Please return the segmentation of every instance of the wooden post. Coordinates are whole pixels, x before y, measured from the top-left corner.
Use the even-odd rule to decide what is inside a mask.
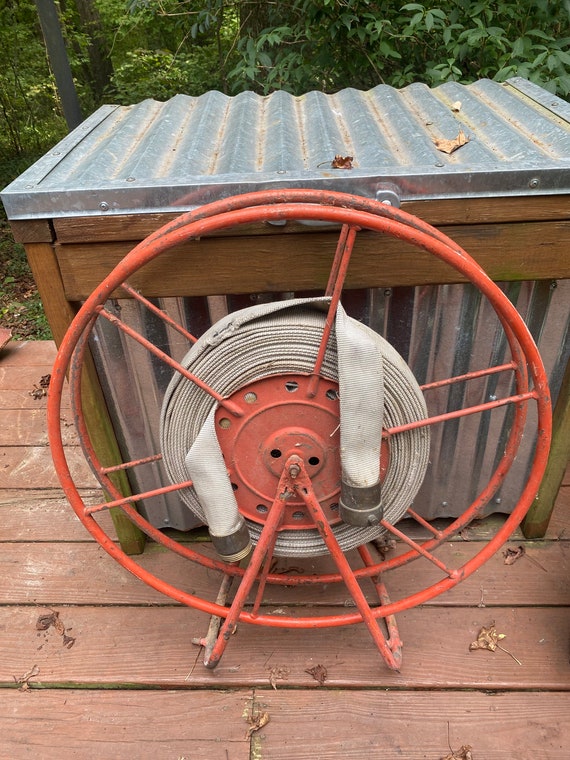
[[[522,525],[522,529],[526,538],[541,538],[545,535],[556,499],[570,456],[570,360],[567,366],[553,414],[553,429],[551,449],[545,474],[538,493]]]
[[[75,315],[75,311],[65,296],[59,268],[52,243],[29,243],[25,246],[27,255],[57,347],[61,344],[66,331]],[[118,464],[122,461],[116,439],[93,361],[90,355],[85,360],[82,382],[83,411],[90,438],[96,451],[107,466]],[[145,536],[125,515],[120,508],[110,509],[118,539],[123,550],[128,554],[139,554],[144,550]],[[120,472],[113,475],[113,481],[125,497],[132,493],[125,473]]]

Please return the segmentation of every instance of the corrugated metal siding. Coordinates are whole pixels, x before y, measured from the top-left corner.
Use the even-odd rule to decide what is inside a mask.
[[[342,300],[348,312],[387,338],[409,364],[420,384],[504,363],[509,356],[502,329],[491,306],[474,287],[463,284],[347,291]],[[457,516],[463,512],[487,482],[502,452],[509,429],[510,412],[504,408],[456,420],[432,428],[431,459],[426,478],[416,499],[415,509],[426,518]],[[133,459],[159,451],[159,418],[163,396],[172,371],[150,354],[100,318],[92,345],[125,455]],[[570,281],[506,283],[501,286],[523,316],[537,342],[548,373],[553,395],[557,394],[570,353]],[[201,298],[159,299],[155,302],[197,337],[220,316],[220,309],[233,311],[259,301],[280,298],[277,294],[254,294],[211,299]],[[511,375],[503,374],[426,392],[426,400],[431,416],[489,400],[494,396],[501,397],[512,392]],[[123,319],[167,353],[181,360],[189,347],[187,342],[132,300],[116,302]],[[145,500],[144,513],[154,525],[189,529],[196,520],[174,494]],[[488,510],[510,512],[517,500],[532,454],[534,441],[526,436],[506,482]],[[152,489],[168,482],[159,463],[135,470],[131,476],[138,489]]]
[[[570,192],[570,105],[523,80],[514,79],[502,84],[483,79],[469,86],[451,82],[432,89],[417,83],[400,90],[381,84],[366,93],[349,88],[331,96],[315,91],[296,98],[282,91],[263,97],[247,91],[232,98],[215,91],[196,97],[179,95],[164,103],[148,100],[130,107],[104,106],[7,188],[1,196],[10,219],[137,212],[192,208],[224,195],[276,186],[307,186],[350,191],[373,197],[380,182],[396,183],[402,200],[432,198]],[[437,151],[434,139],[455,139],[462,129],[470,142],[450,155]],[[336,154],[354,156],[352,171],[331,169],[331,162]],[[530,189],[529,179],[539,180]]]

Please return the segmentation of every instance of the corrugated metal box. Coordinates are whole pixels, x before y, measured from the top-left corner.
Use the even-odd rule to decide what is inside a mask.
[[[418,83],[399,91],[383,85],[363,93],[349,88],[333,95],[312,92],[298,98],[281,91],[263,98],[248,91],[232,98],[213,91],[196,98],[180,95],[165,103],[146,101],[132,107],[104,106],[2,192],[2,199],[16,236],[25,243],[57,340],[61,337],[74,307],[136,242],[176,214],[223,197],[252,190],[285,187],[334,189],[389,200],[447,230],[500,281],[531,327],[542,354],[556,395],[568,360],[570,248],[570,105],[522,79],[513,79],[501,84],[485,80],[466,86],[451,82],[432,90]],[[488,306],[473,289],[439,273],[435,264],[415,279],[398,262],[398,249],[386,244],[392,262],[390,271],[361,268],[346,296],[348,310],[386,336],[410,364],[420,383],[500,362],[505,347]],[[321,285],[279,261],[329,233],[303,230],[250,231],[247,243],[234,241],[246,271],[251,250],[251,288],[231,284],[232,248],[227,247],[227,278],[213,269],[201,277],[163,275],[158,269],[138,286],[197,335],[224,311]],[[171,372],[138,346],[129,343],[105,324],[99,327],[92,347],[119,442],[126,457],[137,458],[157,449],[159,408]],[[434,436],[432,464],[415,507],[429,518],[460,513],[483,482],[501,448],[508,426],[508,412],[444,425]],[[180,359],[187,347],[157,320],[126,298],[115,306],[161,348]],[[193,519],[175,496],[152,499],[143,506],[150,521],[159,526],[192,527]],[[509,512],[517,485],[524,476],[533,441],[526,441],[512,476],[496,499],[495,507]],[[254,269],[261,256],[276,256],[276,277],[265,287]],[[435,397],[432,404],[442,411],[464,401],[458,389]],[[466,144],[448,155],[437,148],[438,140],[454,140],[462,133]],[[473,392],[487,398],[502,391],[492,377]],[[138,487],[157,486],[161,476],[154,470],[139,476]],[[332,169],[334,155],[352,156],[352,169]],[[44,281],[50,271],[59,291],[56,297]]]

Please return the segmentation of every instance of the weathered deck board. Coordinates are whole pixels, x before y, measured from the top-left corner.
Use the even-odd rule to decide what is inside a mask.
[[[0,410],[0,447],[7,446],[47,446],[49,441],[46,426],[46,409],[40,409],[8,409]],[[72,416],[70,411],[61,415],[62,425],[62,439],[65,446],[76,446],[80,443],[76,431],[72,423]]]
[[[55,543],[6,543],[0,553],[0,604],[165,604],[168,599],[136,579],[109,557],[99,545],[91,542]],[[570,542],[558,541],[536,546],[527,541],[527,555],[512,565],[505,565],[500,551],[472,576],[429,603],[440,606],[461,605],[477,605],[482,599],[486,605],[553,606],[568,605],[570,601]],[[188,592],[215,598],[219,584],[219,574],[188,562],[160,546],[151,544],[137,560],[142,567]],[[350,597],[341,583],[326,587],[319,586],[300,589],[274,586],[267,589],[264,603],[276,605],[311,604],[323,605],[342,604]],[[395,600],[442,578],[441,572],[425,560],[421,559],[385,576]],[[464,562],[482,547],[478,542],[455,543],[442,546],[437,555],[452,562]],[[309,573],[313,573],[318,563],[306,560],[301,566]],[[541,567],[531,561],[530,556],[540,563]],[[321,561],[318,566],[330,566]]]
[[[490,696],[482,693],[431,693],[387,692],[332,693],[318,691],[297,694],[297,703],[292,702],[284,692],[270,692],[256,695],[257,709],[268,712],[270,721],[256,740],[260,756],[265,760],[306,760],[338,758],[360,760],[367,758],[379,760],[442,758],[451,753],[447,739],[456,753],[462,745],[472,745],[473,759],[489,760],[566,760],[570,744],[570,694],[506,694]]]
[[[154,607],[56,607],[67,634],[77,640],[69,650],[53,626],[46,631],[36,631],[37,618],[50,610],[44,607],[0,607],[3,656],[0,666],[0,684],[7,687],[37,664],[41,672],[31,681],[46,687],[55,685],[100,687],[121,686],[160,688],[232,688],[257,686],[270,687],[271,669],[288,668],[287,678],[276,681],[278,688],[322,688],[306,670],[319,664],[328,670],[325,688],[403,688],[520,690],[527,689],[570,690],[570,665],[568,661],[568,617],[566,608],[415,608],[400,614],[398,620],[405,648],[401,673],[389,671],[377,652],[364,625],[314,630],[279,629],[241,624],[231,640],[219,666],[213,671],[203,667],[201,650],[191,644],[192,637],[204,635],[209,621],[206,615],[190,608]],[[521,666],[504,651],[468,651],[481,628],[494,621],[499,632],[507,635],[501,644],[521,661]],[[339,613],[334,607],[325,613]]]
[[[93,692],[89,691],[51,690],[22,693],[14,689],[0,691],[0,759],[7,760],[22,758],[98,760],[139,760],[165,758],[176,760],[250,760],[250,742],[246,738],[248,724],[245,717],[251,713],[252,693],[188,692],[167,692],[109,691]]]
[[[0,726],[3,738],[0,758],[40,757],[44,760],[58,760],[62,757],[101,760],[167,758],[196,760],[239,760],[252,757],[268,760],[326,760],[334,758],[384,760],[440,758],[449,753],[448,739],[455,751],[465,744],[472,745],[474,757],[489,760],[566,760],[570,737],[570,694],[513,694],[393,692],[373,691],[352,692],[298,691],[292,701],[290,692],[248,692],[237,693],[164,691],[160,692],[45,690],[23,694],[11,689],[0,696]],[[253,738],[253,754],[244,738],[253,706],[254,714],[266,712],[270,720]]]
[[[0,509],[4,506],[10,506],[2,515],[1,525],[12,540],[65,541],[88,541],[92,538],[75,516],[61,489],[48,489],[28,490],[23,493],[21,489],[0,489]],[[570,540],[570,488],[564,486],[560,491],[556,509],[553,513],[546,536],[546,540]],[[494,535],[505,518],[501,515],[493,515],[485,520],[474,523],[461,534],[470,541],[487,541]],[[95,504],[103,500],[98,489],[81,489],[86,504]],[[111,537],[115,538],[110,518],[106,519],[103,512],[98,519],[104,521],[104,526],[111,531]],[[189,539],[189,534],[168,530],[169,534],[182,541]],[[512,535],[511,540],[517,542],[526,541],[518,528]],[[411,528],[406,525],[405,532],[416,537]],[[426,534],[418,528],[416,532],[420,538]]]
[[[52,462],[50,449],[46,446],[3,446],[0,450],[0,489],[13,489],[17,488],[28,489],[59,488],[60,484]],[[82,487],[96,487],[97,482],[88,465],[79,446],[71,446],[66,449],[66,454],[70,470],[75,482],[80,483]]]

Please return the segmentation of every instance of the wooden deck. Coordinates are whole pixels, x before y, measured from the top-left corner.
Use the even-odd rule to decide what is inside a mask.
[[[49,372],[56,350],[51,342],[10,343],[0,355],[0,759],[39,758],[198,760],[270,760],[347,758],[416,759],[467,758],[463,746],[470,745],[473,760],[570,758],[570,518],[570,476],[564,482],[545,541],[526,542],[517,534],[510,545],[525,545],[526,556],[507,566],[501,552],[449,594],[398,616],[405,647],[402,673],[391,673],[379,658],[363,625],[319,631],[292,631],[241,625],[216,671],[206,670],[191,637],[206,633],[206,615],[174,604],[122,570],[90,537],[67,506],[51,464],[40,379]],[[187,564],[157,545],[149,545],[140,562],[153,571],[199,593],[219,586],[216,574]],[[337,608],[347,601],[342,588],[296,592],[286,588],[269,590],[267,608],[277,614],[295,605]],[[448,545],[447,552],[459,559],[472,555],[497,524],[494,518]],[[86,496],[96,495],[96,485],[77,447],[72,428],[68,426],[70,455]],[[481,628],[494,622],[507,652],[468,651]],[[327,671],[322,685],[307,671],[321,664]],[[257,731],[250,730],[250,720],[266,714],[270,720]],[[413,562],[402,583],[418,588]]]

